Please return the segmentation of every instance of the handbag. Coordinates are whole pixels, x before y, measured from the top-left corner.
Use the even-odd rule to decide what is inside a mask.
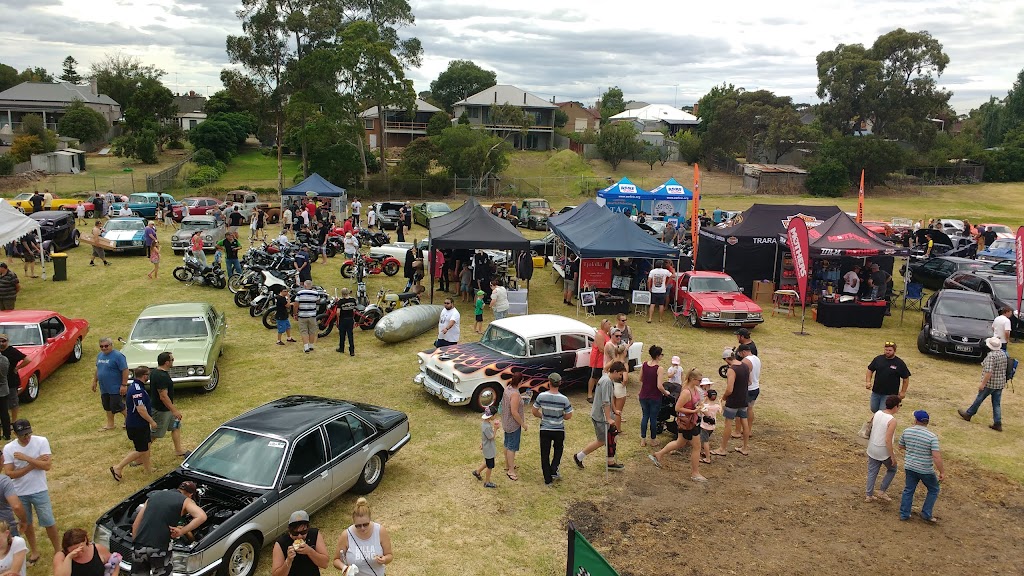
[[[370,569],[374,576],[378,575],[370,564],[370,562],[363,553],[361,548],[357,544],[355,547],[366,564]],[[350,545],[354,543],[354,536],[349,528],[349,541]]]

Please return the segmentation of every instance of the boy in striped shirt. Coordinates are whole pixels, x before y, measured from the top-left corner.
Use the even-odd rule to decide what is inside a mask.
[[[905,452],[905,469],[906,480],[900,507],[900,520],[908,520],[911,513],[914,494],[919,482],[924,483],[927,493],[920,512],[920,518],[931,523],[937,523],[938,519],[931,513],[940,491],[940,483],[944,478],[944,468],[937,435],[927,429],[930,415],[924,410],[914,411],[915,425],[904,430],[899,439],[899,448]]]
[[[537,395],[531,410],[535,417],[541,418],[540,433],[540,443],[541,463],[545,484],[549,486],[553,483],[554,479],[560,479],[559,468],[564,445],[565,433],[564,420],[571,419],[573,410],[568,398],[559,392],[561,377],[559,373],[550,373],[549,378],[549,390]],[[551,455],[552,445],[555,450]]]

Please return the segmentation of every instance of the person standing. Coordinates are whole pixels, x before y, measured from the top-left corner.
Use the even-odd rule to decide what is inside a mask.
[[[617,321],[614,328],[620,331],[622,335],[622,343],[626,345],[627,348],[635,342],[631,331],[628,325],[628,317],[624,314],[621,313],[617,315]]]
[[[80,200],[77,204],[75,209],[77,224],[85,224],[85,207],[84,202]]]
[[[351,211],[352,215],[353,223],[356,227],[359,227],[360,221],[361,209],[362,205],[358,198],[354,198],[351,204]]]
[[[497,488],[490,478],[495,465],[496,452],[495,437],[496,432],[500,426],[500,422],[496,418],[497,414],[492,413],[490,406],[485,408],[481,418],[483,421],[481,424],[481,443],[480,448],[484,460],[483,464],[472,472],[473,476],[479,480],[484,481],[484,488]]]
[[[153,418],[157,424],[152,435],[154,441],[165,436],[170,431],[175,454],[180,457],[186,457],[190,452],[182,447],[180,427],[181,427],[182,414],[174,403],[174,383],[169,374],[174,362],[174,355],[168,351],[163,351],[157,357],[158,367],[150,372],[150,395],[153,411]]]
[[[33,516],[44,529],[55,551],[59,551],[58,535],[47,484],[46,471],[51,470],[51,452],[49,442],[45,437],[33,435],[31,424],[27,419],[18,419],[13,424],[13,429],[17,439],[6,444],[3,449],[4,473],[14,481],[16,491],[25,509],[27,520],[24,531],[31,551],[28,561],[32,565],[41,557],[37,547]]]
[[[11,529],[11,533],[15,536],[19,536],[19,526],[27,525],[27,519],[25,510],[17,493],[13,480],[4,474],[0,474],[0,522],[6,522]],[[4,463],[2,451],[0,451],[0,468]]]
[[[662,468],[662,458],[673,451],[684,447],[688,442],[691,446],[690,457],[691,480],[695,482],[704,482],[708,480],[700,474],[699,467],[701,444],[701,429],[699,425],[701,420],[700,393],[697,386],[703,379],[701,372],[695,368],[689,371],[682,391],[675,405],[677,430],[678,434],[676,439],[668,443],[660,450],[653,454],[648,454],[649,458],[658,468]]]
[[[97,244],[93,244],[92,255],[90,262],[90,266],[96,266],[94,261],[98,256],[105,266],[110,266],[109,262],[105,258],[105,250]],[[102,237],[102,236],[105,231],[102,226],[101,221],[97,219],[91,232],[93,239],[98,242]]]
[[[348,340],[350,356],[354,356],[354,314],[357,307],[357,303],[355,298],[351,297],[351,291],[347,288],[342,288],[338,304],[338,315],[339,345],[336,352],[343,352],[345,347],[346,337]]]
[[[940,483],[945,477],[943,461],[937,435],[928,430],[929,414],[923,410],[914,411],[915,425],[904,430],[899,440],[899,448],[905,452],[904,468],[906,480],[899,511],[901,520],[908,520],[911,514],[913,499],[918,483],[923,483],[928,491],[920,512],[920,518],[931,523],[937,523],[938,519],[933,514],[933,508],[940,491]]]
[[[6,417],[2,419],[4,441],[9,441],[11,437],[11,427],[10,422],[17,419],[18,413],[20,384],[19,365],[27,360],[27,356],[17,348],[10,345],[9,335],[0,333],[0,354],[7,359],[6,377],[8,388],[8,392],[5,405],[0,397],[0,408],[7,412]]]
[[[1001,397],[1007,382],[1006,378],[1008,358],[1001,346],[999,339],[995,337],[987,338],[985,342],[990,351],[982,362],[982,375],[975,400],[967,410],[958,409],[958,413],[964,420],[969,421],[976,413],[985,399],[991,396],[993,415],[993,424],[989,427],[996,431],[1002,432],[1001,415]]]
[[[377,214],[374,205],[371,204],[368,210],[367,215],[367,228],[372,231],[376,229],[377,225]]]
[[[132,525],[133,545],[131,563],[133,576],[167,576],[172,572],[170,547],[173,540],[191,532],[207,521],[207,515],[192,499],[198,489],[193,481],[184,481],[174,490],[159,490],[150,493],[146,501],[139,510]],[[184,515],[190,515],[191,519],[187,524],[179,526],[179,522]]]
[[[297,285],[301,287],[308,280],[312,286],[311,269],[311,260],[306,246],[302,243],[299,247],[294,257],[294,266],[297,272]]]
[[[748,449],[749,429],[747,425],[747,395],[750,373],[750,368],[734,355],[727,359],[728,366],[726,390],[723,395],[725,399],[725,407],[723,411],[723,416],[726,420],[720,449],[711,451],[712,455],[725,457],[728,453],[728,443],[731,437],[733,422],[736,421],[736,429],[740,431],[742,442],[742,447],[735,447],[735,451],[745,456],[749,455]]]
[[[903,360],[896,355],[896,343],[891,341],[885,341],[883,349],[883,354],[875,357],[867,368],[865,379],[865,388],[871,390],[870,403],[869,408],[872,415],[862,426],[859,435],[866,440],[869,436],[870,426],[876,412],[881,410],[887,396],[892,395],[898,395],[901,400],[905,398],[909,384],[911,373]],[[872,384],[872,374],[874,379]]]
[[[99,431],[108,431],[115,429],[115,414],[125,415],[124,396],[127,390],[129,372],[126,357],[119,351],[113,348],[112,338],[104,337],[99,340],[100,351],[97,356],[92,388],[94,394],[99,389],[101,397],[101,403],[106,416],[106,424]]]
[[[501,416],[501,426],[504,432],[503,441],[505,451],[506,473],[510,480],[517,481],[518,477],[516,470],[515,458],[520,449],[521,433],[528,428],[524,416],[524,402],[518,388],[523,379],[522,373],[518,371],[514,373],[505,386],[500,404]]]
[[[671,273],[665,269],[662,260],[655,261],[655,268],[650,271],[647,280],[647,288],[650,290],[652,299],[649,308],[647,323],[651,323],[653,319],[653,314],[656,306],[659,310],[659,322],[662,321],[668,294],[667,293],[668,280],[671,276]]]
[[[842,294],[849,295],[856,297],[860,290],[860,265],[854,265],[852,269],[846,273],[843,277],[844,284],[843,285]]]
[[[506,317],[510,306],[506,289],[503,285],[503,281],[498,277],[490,282],[492,292],[490,306],[492,308],[495,321]]]
[[[302,287],[295,295],[292,303],[295,317],[299,326],[299,330],[303,343],[304,353],[311,353],[314,349],[318,333],[316,317],[319,299],[319,293],[313,289],[313,284],[311,280],[303,280]]]
[[[1008,343],[1011,338],[1011,318],[1013,314],[1013,309],[1008,306],[1003,306],[999,311],[999,315],[993,320],[992,324],[993,336],[999,339],[1001,344],[1001,348],[1003,352],[1007,352],[1008,347]]]
[[[399,209],[398,217],[396,221],[396,232],[397,242],[405,242],[405,237],[404,233],[405,227],[405,210],[404,206]]]
[[[282,227],[281,234],[286,236],[292,230],[293,218],[293,213],[290,205],[286,205],[282,214],[282,220],[281,218]]]
[[[275,317],[277,332],[277,345],[286,345],[282,338],[283,336],[287,336],[287,342],[296,342],[292,337],[290,330],[291,326],[289,319],[289,311],[290,305],[288,301],[289,288],[282,286],[278,294],[274,295],[275,301]]]
[[[588,393],[587,398],[588,402],[593,403],[594,393],[595,386],[603,373],[605,364],[604,357],[604,353],[605,347],[609,340],[609,333],[611,324],[609,320],[604,319],[596,332],[589,359],[589,365],[591,369],[591,375],[588,381]]]
[[[894,447],[894,440],[897,423],[894,417],[901,406],[901,399],[895,395],[886,396],[885,409],[877,411],[873,418],[870,435],[866,451],[868,462],[866,491],[865,502],[871,502],[877,500],[892,501],[886,492],[894,477],[897,470]],[[883,465],[888,469],[882,480],[879,491],[875,492],[875,485],[878,473]]]
[[[346,574],[349,565],[354,565],[359,569],[352,574],[386,576],[386,565],[390,564],[394,559],[390,534],[384,526],[372,520],[370,507],[366,498],[359,497],[352,512],[353,524],[346,529],[339,538],[336,554],[332,565]]]
[[[483,290],[476,290],[476,298],[474,306],[474,318],[475,322],[474,327],[474,332],[478,334],[483,334],[483,324],[484,320],[483,316],[484,300],[484,296],[485,294]]]
[[[155,227],[156,225],[155,220],[151,220],[146,223],[143,234],[143,241],[145,249],[143,255],[148,258],[150,256],[151,248],[157,240],[157,232]]]
[[[24,263],[24,272],[27,277],[32,278],[39,278],[35,273],[35,265],[40,256],[40,245],[36,242],[33,234],[23,236],[20,243],[20,248]]]
[[[750,373],[747,391],[747,423],[748,435],[752,436],[752,426],[755,420],[754,407],[759,397],[760,391],[760,377],[762,364],[760,358],[752,351],[753,343],[752,341],[748,344],[742,344],[736,348],[736,352],[738,356],[747,367]],[[733,438],[739,438],[739,436],[734,435]]]
[[[43,203],[43,195],[36,189],[33,194],[29,199],[29,201],[32,207],[32,212],[37,212],[42,211]]]
[[[158,276],[160,259],[160,247],[159,240],[155,240],[149,248],[149,259],[154,268],[146,275],[151,279],[155,280]]]
[[[438,325],[438,336],[434,347],[441,348],[454,345],[458,343],[460,336],[460,313],[454,306],[453,299],[449,297],[444,300],[444,308],[440,314]]]
[[[612,407],[612,395],[614,383],[623,379],[626,373],[626,366],[620,362],[614,362],[608,367],[608,371],[599,380],[594,390],[593,403],[591,414],[595,435],[595,439],[573,456],[574,462],[580,469],[584,468],[583,461],[586,455],[609,444],[609,439],[611,434],[610,424],[616,416]],[[625,467],[616,461],[614,453],[609,447],[606,452],[608,470],[621,470]]]
[[[311,527],[308,513],[302,509],[291,514],[286,533],[282,534],[275,540],[272,551],[272,576],[308,576],[317,575],[329,566],[329,556],[323,535],[318,529]]]
[[[152,403],[145,386],[149,379],[150,372],[147,366],[138,366],[134,372],[135,377],[130,384],[126,396],[127,411],[125,428],[127,436],[133,443],[133,448],[117,465],[110,467],[111,474],[117,482],[121,481],[124,468],[136,461],[140,462],[146,475],[151,473],[150,445],[152,440],[152,432],[158,425],[151,415],[152,411]]]
[[[663,356],[663,350],[660,346],[652,345],[649,352],[650,360],[644,362],[641,367],[640,374],[641,386],[638,397],[642,412],[640,424],[641,439],[640,446],[644,447],[648,446],[648,429],[650,446],[657,446],[657,421],[663,398],[671,396],[669,392],[664,386],[665,379],[665,370],[661,363]]]
[[[16,274],[10,270],[7,262],[0,262],[0,311],[15,310],[17,296],[21,288],[20,281]]]
[[[746,328],[739,328],[735,333],[739,345],[747,345],[753,355],[758,356],[758,350],[756,345],[752,339],[750,330]]]
[[[407,249],[404,260],[403,271],[403,276],[407,279],[407,283],[403,291],[408,292],[412,287],[415,281],[416,275],[416,269],[415,265],[417,258],[415,243]],[[399,225],[401,225],[401,220],[399,220]]]
[[[223,251],[225,259],[227,277],[230,278],[235,274],[242,275],[242,268],[240,264],[238,254],[241,248],[237,233],[233,232],[228,232],[222,240],[217,243],[217,249]]]
[[[230,232],[237,234],[239,227],[243,224],[245,219],[238,206],[234,206],[227,218]]]
[[[549,374],[548,381],[549,385],[548,390],[538,394],[532,406],[531,412],[536,417],[541,419],[540,430],[540,445],[541,467],[545,485],[551,485],[555,479],[562,479],[559,474],[560,464],[564,447],[565,433],[565,426],[564,421],[572,418],[573,409],[567,397],[560,393],[561,376],[558,372]]]
[[[622,342],[622,334],[620,330],[616,328],[611,328],[610,341],[606,344],[604,353],[605,371],[607,371],[608,366],[616,362],[620,362],[628,368],[628,347]],[[619,382],[615,382],[613,386],[613,410],[617,416],[613,422],[617,430],[621,431],[622,427],[621,418],[622,413],[628,393],[626,386],[628,382],[628,374]]]
[[[563,266],[564,277],[563,282],[563,303],[570,306],[574,305],[573,300],[577,286],[577,277],[579,265],[578,259],[574,253],[570,253]]]

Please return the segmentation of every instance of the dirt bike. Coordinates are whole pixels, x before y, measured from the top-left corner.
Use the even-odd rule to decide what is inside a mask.
[[[389,313],[399,308],[420,304],[419,297],[419,292],[411,292],[395,293],[382,288],[378,292],[376,302],[369,306],[375,306],[385,314]]]
[[[402,265],[397,258],[386,254],[372,254],[359,256],[365,265],[367,274],[378,274],[383,273],[390,277],[398,273]],[[340,269],[341,276],[345,278],[354,278],[356,274],[356,261],[353,259],[347,259]]]

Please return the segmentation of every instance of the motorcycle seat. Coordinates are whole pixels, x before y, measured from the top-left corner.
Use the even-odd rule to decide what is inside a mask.
[[[404,302],[412,299],[418,297],[418,293],[414,292],[405,292],[401,293],[389,293],[385,295],[385,301],[394,302]]]
[[[377,259],[382,260],[389,257],[391,256],[389,254],[381,253],[373,253],[372,250],[369,254],[369,257],[373,259]]]

